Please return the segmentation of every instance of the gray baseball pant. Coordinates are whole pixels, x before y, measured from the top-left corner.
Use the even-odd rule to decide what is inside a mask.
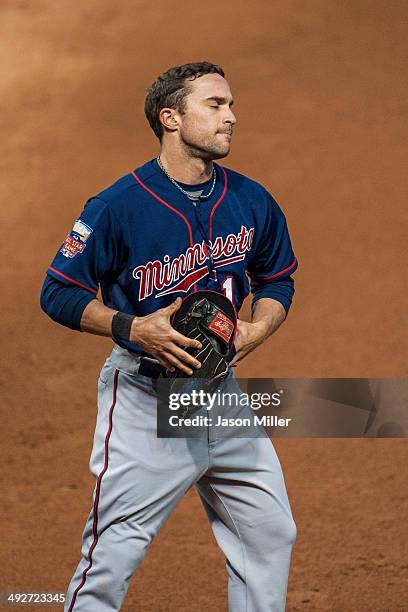
[[[109,612],[120,610],[133,574],[143,560],[151,542],[185,493],[195,485],[212,527],[215,538],[225,556],[228,575],[228,612],[283,612],[285,606],[291,550],[296,537],[296,527],[292,516],[280,463],[271,441],[266,435],[254,438],[235,437],[212,426],[204,426],[201,437],[187,438],[157,438],[157,399],[153,380],[137,373],[140,359],[116,345],[102,368],[98,383],[98,413],[89,467],[96,480],[92,508],[83,531],[82,556],[67,591],[65,612]],[[224,384],[230,389],[240,389],[231,375]]]

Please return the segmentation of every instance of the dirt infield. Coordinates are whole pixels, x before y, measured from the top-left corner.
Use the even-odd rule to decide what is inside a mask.
[[[269,0],[193,3],[181,0],[176,5],[142,0],[88,0],[82,4],[66,0],[2,0],[0,11],[0,45],[4,58],[0,87],[3,179],[1,185],[2,364],[0,373],[2,430],[0,591],[64,591],[79,560],[82,530],[92,502],[93,481],[87,469],[96,415],[96,383],[98,372],[113,343],[108,340],[74,332],[52,323],[39,309],[39,293],[46,268],[87,198],[156,154],[158,147],[143,115],[144,92],[156,75],[171,65],[203,59],[222,64],[232,87],[238,121],[232,152],[225,164],[267,185],[284,210],[300,265],[296,275],[296,296],[288,320],[276,335],[238,368],[240,376],[275,377],[401,377],[407,375],[404,318],[407,309],[406,252],[406,186],[403,148],[406,143],[405,97],[407,4],[401,1],[349,0]],[[383,612],[408,611],[407,512],[407,442],[403,439],[281,439],[276,442],[298,530],[288,589],[287,611]],[[193,491],[186,496],[158,536],[131,585],[123,610],[146,612],[226,611],[226,575],[223,556],[217,547],[198,497]]]

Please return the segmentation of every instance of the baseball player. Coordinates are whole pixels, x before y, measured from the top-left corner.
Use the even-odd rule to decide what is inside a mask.
[[[234,344],[227,359],[231,368],[274,333],[287,316],[295,289],[292,274],[297,266],[283,212],[264,186],[213,161],[229,154],[235,122],[232,93],[221,66],[201,61],[172,68],[158,77],[147,92],[145,114],[160,143],[160,154],[88,200],[49,267],[41,292],[41,307],[54,320],[75,330],[112,337],[115,345],[102,368],[98,383],[98,412],[89,467],[96,480],[92,507],[83,532],[82,557],[67,589],[66,612],[100,612],[120,610],[132,576],[144,558],[151,542],[184,494],[194,486],[200,496],[217,541],[227,560],[229,612],[268,612],[284,610],[291,553],[296,532],[279,460],[269,437],[244,438],[218,435],[214,425],[205,425],[205,436],[168,438],[157,437],[157,379],[164,370],[194,378],[202,363],[194,356],[202,343],[179,332],[170,323],[186,297],[203,290],[225,295],[238,312],[247,294],[252,293],[252,322],[238,320]],[[227,378],[234,385],[233,368]],[[102,301],[96,297],[100,288]]]

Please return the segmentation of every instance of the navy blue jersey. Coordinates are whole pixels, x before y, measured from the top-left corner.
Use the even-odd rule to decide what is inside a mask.
[[[133,315],[143,316],[168,305],[178,297],[203,289],[221,291],[232,300],[238,312],[246,296],[252,291],[255,298],[270,297],[287,304],[282,296],[282,280],[288,279],[297,267],[284,215],[276,202],[262,185],[240,174],[216,164],[217,181],[215,190],[209,199],[194,203],[173,185],[159,167],[156,160],[152,160],[118,180],[112,185],[89,199],[48,269],[47,273],[64,284],[80,287],[96,296],[99,286],[105,306]],[[138,346],[123,342],[124,346],[136,351]]]

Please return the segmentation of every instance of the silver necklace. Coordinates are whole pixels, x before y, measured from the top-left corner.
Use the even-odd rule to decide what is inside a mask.
[[[160,168],[171,182],[176,187],[187,197],[191,200],[189,193],[180,186],[175,179],[173,179],[164,167],[161,160],[159,155],[156,159],[158,164]],[[208,199],[212,194],[215,188],[216,182],[216,171],[214,166],[213,171],[213,181],[212,186],[208,194],[204,195],[198,195],[199,199]]]

